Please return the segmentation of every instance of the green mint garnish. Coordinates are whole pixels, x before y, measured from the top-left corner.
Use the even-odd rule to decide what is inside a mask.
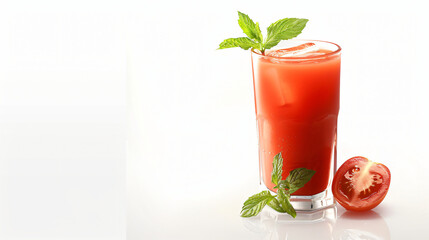
[[[274,196],[268,191],[263,191],[250,197],[246,200],[242,208],[241,215],[243,217],[247,217],[256,216],[265,206],[268,203],[274,199]]]
[[[284,213],[286,212],[283,208],[279,201],[275,198],[273,198],[273,200],[267,203],[268,207],[269,205],[270,207],[278,212]]]
[[[277,197],[284,211],[290,215],[294,218],[296,217],[296,212],[290,202],[290,195],[289,191],[284,188],[279,188],[277,193]]]
[[[306,184],[312,177],[315,173],[315,171],[304,168],[298,168],[291,171],[286,179],[282,181],[283,165],[283,159],[281,153],[278,153],[273,159],[273,168],[271,177],[277,191],[277,195],[271,195],[270,191],[263,191],[250,197],[244,202],[241,213],[241,217],[250,217],[258,215],[266,205],[267,205],[278,212],[287,213],[294,218],[296,217],[296,212],[290,202],[290,195]]]
[[[273,168],[271,176],[272,182],[273,183],[276,185],[281,181],[282,175],[283,159],[281,153],[278,153],[278,154],[274,156],[273,163]]]
[[[228,48],[239,47],[245,50],[251,48],[259,50],[263,55],[265,52],[265,50],[269,49],[275,46],[282,40],[287,40],[295,37],[299,35],[305,27],[309,19],[291,18],[286,18],[279,20],[272,24],[267,28],[267,37],[264,39],[262,34],[258,23],[253,21],[249,16],[243,13],[238,12],[239,20],[238,18],[238,23],[240,27],[243,31],[247,37],[229,38],[220,43],[218,49],[223,49]]]
[[[298,168],[291,171],[285,181],[285,186],[289,187],[289,192],[292,194],[300,188],[304,186],[312,177],[315,173],[315,171],[304,168]]]

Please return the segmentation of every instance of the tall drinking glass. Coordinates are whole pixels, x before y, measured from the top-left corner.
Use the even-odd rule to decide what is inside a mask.
[[[336,44],[323,41],[301,40],[289,40],[277,48],[284,49],[304,44],[312,46],[301,51],[287,53],[282,57],[276,57],[264,55],[255,51],[251,52],[254,86],[255,107],[259,142],[259,156],[261,185],[276,193],[274,185],[271,181],[272,164],[274,156],[281,152],[284,160],[283,167],[283,179],[285,179],[291,170],[302,167],[315,170],[315,174],[305,186],[292,194],[291,202],[296,210],[313,210],[320,209],[333,204],[334,200],[331,191],[331,182],[336,169],[336,155],[337,121],[339,110],[341,48]]]

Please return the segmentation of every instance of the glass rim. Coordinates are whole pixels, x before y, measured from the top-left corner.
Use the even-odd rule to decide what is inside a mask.
[[[325,43],[336,46],[338,48],[334,51],[323,55],[314,56],[294,57],[288,56],[290,57],[281,57],[264,55],[261,53],[255,51],[255,49],[251,48],[251,53],[254,54],[258,55],[261,57],[269,58],[273,59],[292,60],[298,60],[309,59],[307,60],[326,58],[340,53],[342,49],[338,44],[328,41],[320,40],[300,39],[293,39],[289,40],[285,40],[291,42],[295,41],[296,42],[301,41],[306,42],[304,41],[312,42],[316,42]]]

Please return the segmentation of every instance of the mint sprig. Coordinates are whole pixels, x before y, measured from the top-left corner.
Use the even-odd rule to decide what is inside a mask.
[[[289,175],[284,181],[285,187],[289,188],[289,192],[292,194],[300,188],[304,186],[312,177],[315,173],[315,171],[304,168],[299,168],[292,170],[289,174]]]
[[[274,196],[268,191],[263,191],[250,197],[246,200],[242,208],[241,215],[243,217],[247,217],[256,216],[265,206],[268,203],[274,199]]]
[[[239,15],[238,23],[240,27],[243,31],[247,37],[229,38],[220,43],[218,49],[224,49],[228,48],[239,47],[245,50],[251,48],[259,50],[263,55],[265,52],[265,50],[269,49],[277,45],[281,41],[290,39],[295,37],[299,35],[305,27],[309,19],[291,18],[287,18],[281,19],[270,25],[267,29],[267,37],[264,39],[258,22],[255,23],[249,16],[245,14],[238,11],[238,17]]]
[[[282,173],[283,161],[281,153],[280,153],[276,155],[275,154],[273,161],[273,168],[271,176],[272,182],[273,183],[276,185],[280,182],[282,177]]]
[[[271,176],[272,182],[276,185],[277,195],[271,195],[270,191],[263,191],[250,197],[244,202],[241,213],[241,217],[250,217],[258,215],[266,205],[267,205],[278,212],[287,213],[294,218],[296,217],[296,212],[290,202],[290,195],[306,184],[316,172],[313,170],[302,168],[298,168],[291,171],[286,179],[282,180],[283,166],[283,159],[281,153],[278,153],[273,159],[273,168]]]

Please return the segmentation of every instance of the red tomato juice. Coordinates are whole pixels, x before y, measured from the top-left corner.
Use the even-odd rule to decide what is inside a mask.
[[[324,49],[304,54],[306,58],[300,57],[283,59],[276,57],[270,57],[255,53],[252,53],[254,76],[255,106],[259,133],[259,144],[260,172],[263,183],[272,191],[276,191],[271,180],[272,162],[275,155],[281,152],[284,160],[283,169],[283,180],[287,177],[291,170],[302,167],[315,170],[315,174],[307,184],[292,195],[299,195],[308,196],[317,194],[326,190],[332,176],[331,164],[336,142],[337,120],[339,109],[340,75],[340,55]]]

